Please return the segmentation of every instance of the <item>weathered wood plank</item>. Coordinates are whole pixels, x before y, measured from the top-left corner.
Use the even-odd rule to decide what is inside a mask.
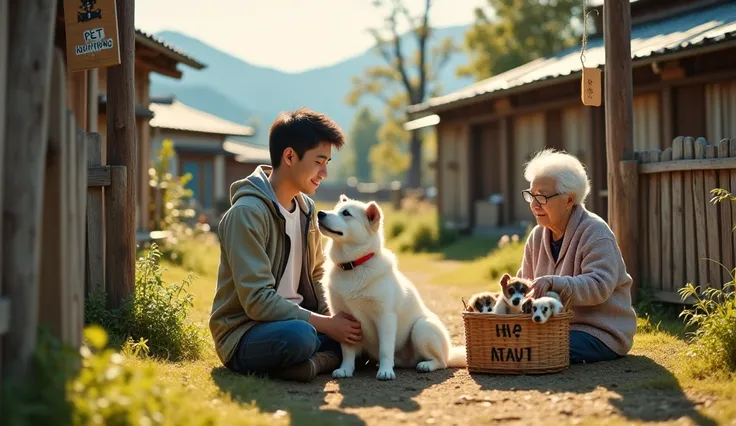
[[[639,165],[639,174],[646,174],[681,171],[706,170],[736,169],[736,158],[714,158],[712,159],[700,159],[673,161],[665,163]]]
[[[654,298],[656,300],[668,303],[684,305],[691,305],[694,303],[694,299],[691,296],[683,300],[680,294],[676,292],[663,291],[659,291],[654,293]]]
[[[135,173],[137,169],[135,105],[134,75],[135,51],[134,16],[134,0],[117,0],[116,4],[119,26],[119,40],[121,64],[107,69],[107,163],[112,166],[124,166],[128,169],[126,175],[127,183],[123,186],[111,179],[110,197],[105,197],[116,203],[106,203],[115,214],[114,228],[107,227],[106,238],[107,251],[106,282],[109,291],[111,307],[117,307],[126,296],[132,292],[135,276],[135,236],[136,208]],[[125,188],[126,194],[119,193],[120,187]]]
[[[697,250],[697,257],[699,280],[700,285],[704,288],[708,285],[709,280],[709,276],[708,245],[708,236],[706,220],[706,212],[708,200],[708,193],[705,189],[704,171],[700,170],[694,170],[693,175],[692,189],[694,204],[695,228],[698,231],[696,240]],[[707,143],[704,138],[698,138],[695,143],[694,148],[695,159],[701,159],[706,157],[706,147]]]
[[[733,246],[734,242],[732,229],[733,225],[731,221],[732,212],[732,208],[730,200],[725,200],[717,205],[718,208],[720,221],[720,227],[721,257],[718,261],[724,265],[721,268],[723,283],[727,283],[731,281],[731,276],[730,272],[734,265],[732,261],[734,257],[733,250]],[[718,173],[718,187],[731,192],[730,175],[730,171],[721,169]],[[719,158],[728,158],[730,150],[730,139],[724,139],[716,145],[717,154]]]
[[[86,132],[81,129],[77,128],[76,133],[75,169],[73,169],[74,179],[74,196],[71,200],[76,206],[75,226],[76,236],[74,240],[74,247],[77,276],[77,280],[71,282],[71,302],[70,311],[71,343],[76,347],[81,346],[84,325],[85,275],[85,264],[86,228],[85,224],[87,191],[87,166],[86,168],[88,139]]]
[[[8,31],[0,31],[0,176],[3,176],[4,164],[5,128],[6,106],[6,99],[8,52]],[[8,23],[9,7],[8,0],[0,0],[0,28],[8,28]],[[0,333],[0,383],[3,383],[3,340],[2,333]],[[3,261],[2,256],[2,243],[0,243],[0,298],[4,293],[2,282]],[[0,212],[3,212],[3,186],[0,182]],[[3,241],[2,225],[0,225],[0,242]],[[6,312],[8,316],[6,319],[9,321],[9,312],[3,308],[2,312]],[[1,401],[0,403],[0,411],[2,410]],[[1,298],[0,301],[5,300]]]
[[[11,313],[10,332],[4,337],[3,358],[4,371],[12,376],[26,377],[30,370],[30,365],[36,344],[38,317],[38,294],[40,255],[40,234],[47,139],[48,96],[50,85],[53,41],[57,2],[50,0],[40,0],[31,2],[11,2],[8,15],[10,40],[22,40],[23,42],[9,43],[6,104],[14,106],[6,109],[4,166],[2,182],[4,186],[3,194],[2,283],[4,294],[11,299],[14,307]]]
[[[39,321],[58,337],[63,338],[64,319],[62,313],[62,290],[68,283],[63,273],[62,259],[66,248],[62,234],[62,228],[67,224],[62,219],[66,217],[62,205],[62,197],[67,193],[62,175],[66,168],[65,157],[62,151],[67,150],[68,125],[65,64],[63,54],[59,49],[55,49],[49,100],[50,111],[48,124],[49,128],[44,189],[41,256],[43,260],[43,266],[40,270],[39,293]]]
[[[630,194],[630,198],[626,204],[626,210],[623,215],[619,220],[620,227],[619,234],[630,233],[624,238],[629,241],[636,241],[638,232],[638,225],[639,217],[637,213],[639,205],[638,200],[639,189],[638,188],[639,176],[637,172],[638,162],[635,160],[629,160],[620,162],[621,182],[625,193]],[[634,299],[638,296],[638,292],[641,280],[640,272],[638,267],[639,249],[638,244],[632,244],[623,248],[628,252],[621,251],[625,259],[629,259],[631,263],[626,264],[627,271],[633,280],[631,292]]]
[[[105,192],[105,231],[107,238],[105,249],[106,264],[105,271],[105,283],[107,290],[109,307],[118,307],[126,297],[133,293],[134,285],[134,270],[129,270],[128,265],[121,260],[128,256],[128,251],[134,250],[135,246],[129,246],[118,238],[110,238],[120,232],[121,223],[126,219],[126,204],[129,203],[127,183],[127,168],[123,166],[109,166],[111,173],[111,184]]]
[[[640,209],[639,234],[641,238],[639,246],[639,260],[641,277],[640,284],[647,283],[645,284],[651,286],[651,275],[650,273],[651,265],[649,261],[649,247],[648,228],[649,204],[647,200],[649,189],[649,177],[642,174],[639,178],[639,198],[640,202],[639,209]],[[636,151],[635,157],[639,164],[645,163],[649,160],[647,151]]]
[[[705,212],[706,218],[708,241],[708,260],[710,285],[721,289],[722,274],[721,267],[717,264],[721,259],[719,219],[718,208],[712,202],[707,202]],[[711,199],[710,191],[717,187],[717,170],[706,170],[704,173],[704,184],[705,196],[707,201]],[[715,158],[717,154],[715,145],[706,145],[706,158]]]
[[[684,236],[685,266],[685,271],[686,281],[694,284],[698,284],[698,270],[695,216],[694,200],[693,193],[693,176],[695,172],[684,172],[683,192],[684,194],[684,224],[685,229]],[[691,137],[687,137],[684,141],[683,159],[693,159],[695,155],[695,140]]]
[[[67,148],[66,165],[63,171],[66,184],[65,189],[66,225],[68,229],[68,235],[64,242],[64,250],[68,253],[64,261],[69,265],[67,271],[68,278],[63,289],[63,298],[64,302],[62,311],[63,317],[63,339],[71,344],[74,340],[73,309],[73,288],[79,279],[78,260],[80,254],[76,249],[78,241],[77,217],[80,213],[76,201],[76,168],[83,165],[77,163],[77,128],[75,114],[70,110],[68,114],[67,132],[68,134],[66,144]]]
[[[672,285],[671,290],[676,291],[680,288],[685,285],[685,259],[684,236],[684,216],[683,181],[683,172],[677,171],[671,174],[671,193],[672,205],[671,216],[672,220],[671,224],[672,230]],[[684,154],[684,137],[678,137],[673,141],[672,150],[673,162],[683,159]]]
[[[2,336],[9,331],[10,323],[11,308],[11,304],[9,299],[0,297],[0,336]]]
[[[105,187],[110,186],[110,171],[108,166],[89,166],[87,173],[87,186],[91,188],[94,187]]]
[[[90,132],[88,142],[88,152],[87,159],[88,173],[87,204],[86,209],[87,215],[86,280],[85,294],[91,291],[105,291],[104,277],[104,265],[104,236],[103,199],[103,188],[89,185],[91,179],[90,172],[98,171],[102,164],[102,139],[100,134]],[[104,168],[108,183],[110,174],[109,168]]]
[[[650,273],[651,279],[650,284],[651,288],[656,289],[662,288],[662,266],[660,253],[661,241],[661,208],[660,185],[660,174],[651,174],[646,176],[648,180],[649,193],[647,199],[649,204],[648,211],[648,223],[649,253]],[[658,150],[648,151],[648,163],[658,163],[661,159],[661,152]]]
[[[732,169],[730,172],[730,186],[732,191],[736,191],[736,169]],[[736,138],[732,138],[730,142],[729,156],[736,159]],[[734,255],[733,259],[730,260],[729,266],[734,265],[732,266],[736,267],[736,235],[733,239],[733,246],[732,251]],[[732,213],[731,221],[732,227],[736,225],[736,208],[734,208],[733,202],[729,200],[729,203],[732,203],[732,207],[731,211]],[[732,87],[733,99],[736,99],[736,83]],[[736,123],[736,108],[733,108],[732,114],[734,117],[734,123]],[[731,230],[733,231],[733,227]]]
[[[666,291],[674,291],[673,278],[672,235],[672,198],[671,173],[667,173],[660,174],[661,220],[661,248],[662,280],[660,289]],[[662,152],[661,161],[664,162],[672,161],[672,147],[666,149]]]

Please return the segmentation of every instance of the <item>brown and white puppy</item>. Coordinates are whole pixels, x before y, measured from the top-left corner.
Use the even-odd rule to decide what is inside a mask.
[[[469,300],[467,308],[468,312],[488,313],[492,313],[495,306],[500,298],[499,294],[491,292],[481,292],[473,295]]]
[[[505,273],[500,280],[500,284],[502,288],[501,296],[494,308],[493,313],[500,314],[520,314],[524,312],[524,303],[526,296],[530,289],[531,285],[531,281],[517,277],[512,277]]]
[[[558,295],[553,292],[548,292],[546,296],[537,299],[531,300],[532,307],[531,308],[533,321],[541,324],[546,323],[551,317],[560,313],[563,309],[563,305]]]

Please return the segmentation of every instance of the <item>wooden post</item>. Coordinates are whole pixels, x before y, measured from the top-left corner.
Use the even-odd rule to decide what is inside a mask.
[[[137,169],[136,146],[136,127],[134,111],[135,100],[134,79],[135,48],[134,15],[134,0],[117,0],[116,7],[118,17],[121,64],[107,69],[107,163],[114,166],[125,166],[127,170],[126,192],[119,221],[111,232],[106,233],[106,284],[108,291],[108,302],[110,307],[118,307],[126,297],[133,292],[135,273],[135,244],[136,200],[135,173]],[[116,192],[115,187],[110,192]]]
[[[87,214],[87,249],[86,280],[87,284],[85,292],[92,292],[105,291],[105,243],[104,239],[105,233],[105,227],[103,211],[103,188],[90,186],[87,189]],[[97,133],[90,133],[89,138],[87,168],[102,166],[102,137]]]
[[[10,297],[12,304],[10,331],[4,340],[3,351],[4,365],[11,376],[26,377],[30,371],[30,364],[37,340],[41,220],[48,128],[46,124],[49,113],[48,98],[51,74],[53,40],[56,17],[57,2],[53,0],[40,0],[32,2],[11,2],[8,15],[10,40],[8,51],[7,98],[6,118],[4,164],[2,183],[4,185],[2,218],[3,222],[2,254],[3,260],[2,283],[3,293]]]
[[[60,301],[64,300],[62,291],[69,286],[69,277],[65,272],[68,266],[67,260],[70,254],[65,243],[69,238],[67,232],[65,196],[68,183],[64,175],[70,143],[68,139],[69,131],[67,127],[69,123],[67,105],[66,75],[63,54],[58,50],[55,50],[50,94],[48,105],[50,109],[48,125],[48,145],[46,157],[43,209],[42,242],[41,252],[44,262],[40,272],[39,296],[39,321],[60,338],[66,338],[65,332],[66,328],[63,305]]]
[[[634,281],[631,292],[632,298],[636,297],[638,284],[637,225],[637,207],[635,202],[638,192],[636,187],[637,179],[626,176],[631,166],[622,162],[634,161],[633,150],[633,98],[631,52],[631,17],[629,0],[606,0],[603,6],[605,56],[605,110],[608,181],[608,220],[617,238],[628,271]]]
[[[9,9],[7,0],[0,0],[0,26],[3,30],[0,33],[0,176],[3,176],[3,156],[5,141],[5,128],[7,72],[9,35],[8,29],[8,21]],[[3,234],[2,231],[3,226],[0,225],[0,383],[3,383],[3,336],[9,328],[9,299],[3,298],[4,292],[2,281],[3,262],[2,249]],[[3,200],[3,184],[0,182],[0,212],[2,212]],[[2,412],[2,404],[0,401],[0,412]]]

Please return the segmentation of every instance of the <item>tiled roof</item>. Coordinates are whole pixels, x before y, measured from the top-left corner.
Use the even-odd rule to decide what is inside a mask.
[[[634,63],[641,60],[730,41],[736,41],[736,0],[728,3],[688,13],[654,22],[643,23],[632,27],[631,53]],[[580,44],[546,58],[541,58],[503,73],[478,82],[458,91],[430,99],[424,103],[410,106],[407,111],[414,113],[448,107],[454,103],[550,79],[577,74],[581,71]],[[599,67],[605,64],[604,44],[602,34],[588,39],[585,54],[585,67]]]
[[[270,164],[270,156],[268,148],[234,141],[232,140],[226,140],[223,144],[223,149],[227,152],[235,155],[237,161],[246,163]]]
[[[175,100],[170,103],[150,103],[150,109],[154,112],[154,117],[150,122],[151,127],[187,131],[228,135],[239,136],[252,136],[254,133],[254,129],[250,127],[238,124],[232,122],[202,111],[190,107],[178,101]]]
[[[141,42],[150,46],[164,51],[178,61],[196,69],[201,69],[205,67],[205,65],[187,54],[185,52],[178,48],[149,33],[143,31],[139,29],[135,29],[137,42]]]

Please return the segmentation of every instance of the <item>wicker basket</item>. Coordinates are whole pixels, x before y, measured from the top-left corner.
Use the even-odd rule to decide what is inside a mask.
[[[494,314],[463,311],[467,356],[467,367],[470,372],[501,374],[542,374],[559,372],[569,368],[569,341],[570,319],[573,315],[569,307],[570,298],[563,298],[564,308],[561,313],[552,317],[544,324],[535,323],[530,314]]]

